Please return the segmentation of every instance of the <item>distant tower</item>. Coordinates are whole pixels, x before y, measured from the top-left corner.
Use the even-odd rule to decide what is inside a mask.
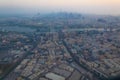
[[[107,29],[107,25],[105,25],[104,30],[106,33]]]
[[[53,23],[50,23],[49,30],[49,39],[52,40],[53,40],[53,35],[51,34],[53,30],[53,26],[54,28]]]

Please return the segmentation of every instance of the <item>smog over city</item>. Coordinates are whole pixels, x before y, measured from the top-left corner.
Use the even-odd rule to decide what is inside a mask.
[[[120,80],[120,0],[0,0],[0,80]]]

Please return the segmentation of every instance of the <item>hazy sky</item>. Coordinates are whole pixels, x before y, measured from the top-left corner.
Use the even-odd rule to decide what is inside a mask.
[[[110,14],[116,15],[120,15],[120,0],[0,0],[0,13],[29,13],[27,12],[31,13],[44,12],[55,12],[60,11],[75,12],[85,13],[96,14],[107,14],[112,15]]]

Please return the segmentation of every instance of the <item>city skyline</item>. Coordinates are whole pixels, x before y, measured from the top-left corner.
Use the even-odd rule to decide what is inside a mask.
[[[45,0],[33,0],[35,1],[31,0],[9,0],[11,1],[5,0],[0,0],[0,14],[16,14],[16,13],[20,14],[23,13],[21,14],[28,13],[34,13],[41,12],[39,13],[54,12],[58,12],[62,11],[69,12],[74,12],[83,13],[92,14],[109,15],[120,15],[120,10],[119,12],[120,5],[120,1],[118,0],[71,0],[67,1],[63,0],[49,0],[51,1]]]

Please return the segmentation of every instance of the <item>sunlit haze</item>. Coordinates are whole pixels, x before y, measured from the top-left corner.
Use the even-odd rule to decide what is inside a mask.
[[[42,12],[40,13],[49,12],[58,12],[62,11],[71,12],[88,13],[93,14],[104,14],[115,15],[119,15],[120,13],[120,0],[0,0],[0,13],[8,13],[6,14],[11,13],[33,13]]]

